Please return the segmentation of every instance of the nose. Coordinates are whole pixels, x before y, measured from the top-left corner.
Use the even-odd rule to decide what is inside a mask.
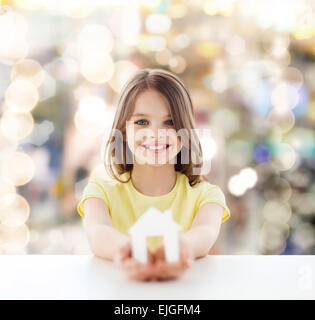
[[[152,125],[150,128],[150,138],[157,142],[163,140],[163,139],[165,136],[165,129],[162,128],[158,125]]]

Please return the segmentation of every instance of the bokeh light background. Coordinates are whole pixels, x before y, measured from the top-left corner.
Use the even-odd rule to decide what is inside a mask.
[[[297,0],[277,0],[267,1],[245,0],[127,1],[111,0],[15,0],[1,2],[0,13],[0,254],[89,254],[89,248],[76,207],[88,179],[94,176],[107,177],[103,164],[102,151],[112,123],[120,90],[128,77],[139,68],[154,67],[170,70],[181,78],[191,93],[196,112],[197,128],[211,128],[213,141],[202,144],[206,159],[211,160],[212,170],[207,177],[211,183],[218,184],[224,192],[233,217],[222,225],[220,238],[212,249],[212,254],[315,254],[315,32],[315,1]]]

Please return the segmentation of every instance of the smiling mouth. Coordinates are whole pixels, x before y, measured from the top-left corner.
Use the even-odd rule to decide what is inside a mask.
[[[147,150],[157,152],[165,150],[169,148],[170,146],[169,144],[157,145],[148,145],[142,144],[141,146]]]

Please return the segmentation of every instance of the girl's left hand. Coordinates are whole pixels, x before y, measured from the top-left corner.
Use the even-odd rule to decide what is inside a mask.
[[[132,256],[131,242],[129,241],[121,247],[120,247],[114,257],[114,262],[125,270],[129,278],[134,280],[145,281],[150,280],[154,278],[153,267],[152,262],[153,264],[153,257],[152,253],[148,250],[148,263],[146,264],[141,263],[135,260]]]
[[[179,239],[180,245],[180,256],[179,261],[175,262],[167,262],[164,252],[164,246],[163,242],[160,244],[154,254],[155,279],[160,280],[172,279],[180,277],[185,271],[187,269],[191,266],[194,261],[194,257],[193,250],[189,243],[180,235]]]

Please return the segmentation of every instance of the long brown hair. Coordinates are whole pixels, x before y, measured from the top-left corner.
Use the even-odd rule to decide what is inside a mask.
[[[166,70],[158,69],[145,68],[138,71],[127,81],[123,87],[120,95],[116,112],[112,127],[112,133],[117,130],[124,135],[126,134],[126,122],[132,115],[136,99],[139,93],[151,89],[156,90],[164,96],[168,101],[172,118],[176,131],[182,129],[189,134],[183,135],[183,146],[177,156],[175,167],[175,171],[179,171],[188,177],[190,185],[192,186],[205,179],[203,175],[193,174],[193,168],[199,168],[203,165],[202,155],[202,151],[199,139],[195,132],[195,115],[190,95],[182,82],[177,76]],[[105,168],[109,175],[116,180],[124,183],[129,181],[131,176],[127,181],[120,180],[119,175],[127,172],[131,172],[133,168],[133,163],[127,162],[126,159],[133,156],[125,140],[120,141],[122,147],[121,152],[121,161],[117,163],[117,149],[111,148],[115,140],[115,135],[111,134],[105,146],[105,154],[104,158],[108,165],[105,164]],[[189,157],[187,163],[181,163],[182,155],[185,151],[185,156]],[[194,157],[194,164],[191,157]]]

